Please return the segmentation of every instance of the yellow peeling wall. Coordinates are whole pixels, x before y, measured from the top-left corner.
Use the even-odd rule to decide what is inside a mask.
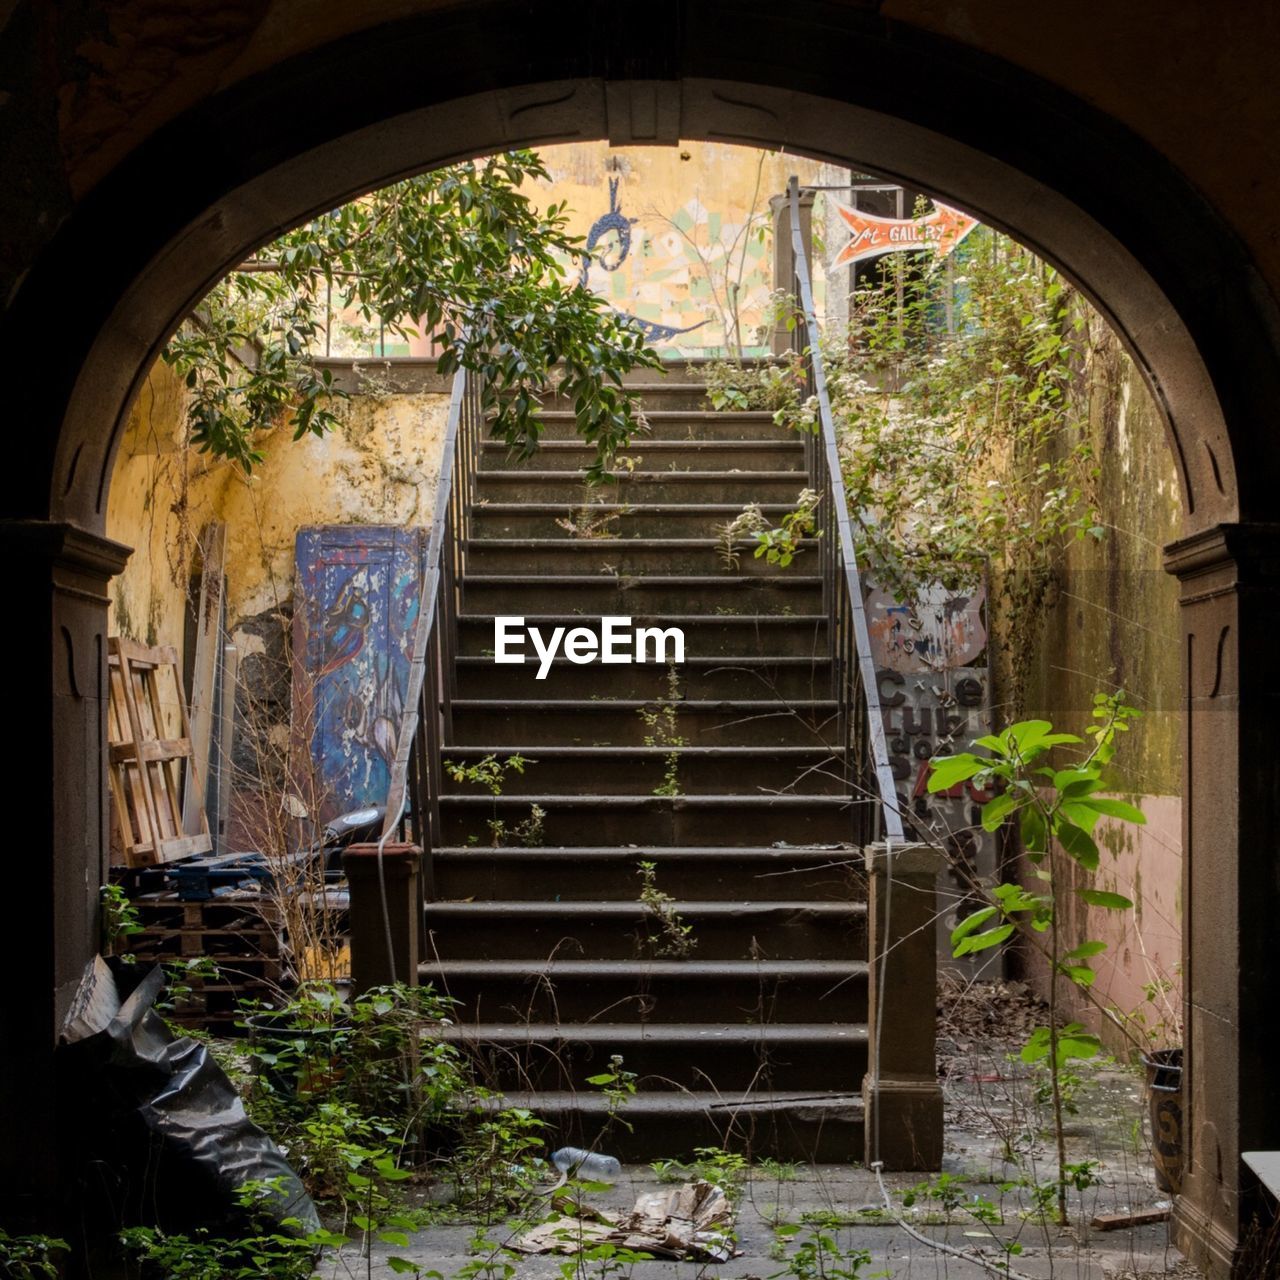
[[[178,447],[183,417],[183,390],[167,366],[156,366],[132,415],[114,470],[108,506],[108,535],[136,549],[125,571],[113,584],[109,631],[150,643],[182,645],[186,597],[192,569],[194,540],[210,520],[223,520],[227,527],[228,616],[233,634],[237,621],[286,605],[292,596],[295,534],[301,526],[320,524],[428,525],[448,408],[448,396],[430,393],[377,396],[364,393],[339,406],[343,426],[330,436],[293,442],[285,431],[266,441],[267,461],[249,478],[230,466]]]

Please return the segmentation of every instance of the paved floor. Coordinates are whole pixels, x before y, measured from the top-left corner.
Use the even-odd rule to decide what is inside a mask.
[[[1003,1256],[997,1240],[1016,1243],[1022,1251],[1010,1259],[1014,1275],[1111,1280],[1194,1274],[1169,1244],[1166,1224],[1100,1232],[1087,1225],[1096,1214],[1165,1207],[1169,1201],[1154,1185],[1146,1139],[1141,1079],[1134,1071],[1109,1064],[1082,1068],[1069,1123],[1069,1158],[1094,1185],[1072,1194],[1071,1229],[1047,1228],[1031,1208],[1032,1192],[1018,1181],[1042,1182],[1054,1176],[1054,1158],[1047,1139],[1045,1106],[1035,1100],[1036,1077],[1009,1058],[1007,1046],[987,1044],[949,1059],[947,1082],[947,1154],[943,1171],[962,1180],[960,1197],[982,1196],[995,1205],[1001,1221],[988,1231],[959,1209],[948,1220],[937,1197],[920,1200],[905,1215],[922,1235],[962,1250],[985,1249],[993,1260]],[[875,1175],[863,1167],[830,1165],[785,1167],[754,1166],[742,1184],[736,1226],[741,1255],[720,1265],[650,1260],[611,1268],[598,1260],[512,1254],[505,1249],[547,1211],[546,1199],[531,1201],[524,1219],[496,1223],[487,1230],[490,1248],[476,1250],[473,1225],[436,1225],[414,1235],[409,1248],[375,1251],[373,1276],[391,1276],[383,1256],[391,1251],[449,1279],[462,1272],[488,1280],[560,1278],[564,1280],[608,1280],[612,1276],[657,1280],[676,1275],[698,1280],[791,1277],[795,1280],[848,1280],[855,1268],[845,1261],[825,1257],[822,1268],[806,1269],[799,1249],[823,1229],[841,1250],[866,1250],[872,1257],[859,1274],[961,1280],[986,1274],[981,1266],[915,1240],[899,1225],[877,1215],[884,1205]],[[639,1194],[660,1185],[651,1167],[629,1166],[615,1186],[588,1198],[601,1209],[622,1214]],[[924,1176],[896,1174],[884,1179],[900,1213],[900,1193]]]

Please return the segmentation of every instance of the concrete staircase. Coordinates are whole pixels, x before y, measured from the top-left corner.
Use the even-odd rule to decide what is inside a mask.
[[[449,761],[464,764],[519,753],[535,763],[506,777],[501,795],[454,783],[441,803],[446,848],[436,851],[422,977],[462,1002],[453,1036],[471,1049],[510,1104],[534,1108],[567,1141],[590,1143],[598,1133],[606,1103],[585,1081],[619,1053],[640,1086],[608,1144],[626,1158],[656,1158],[722,1142],[786,1160],[862,1158],[861,1086],[867,1055],[866,905],[851,839],[855,817],[838,758],[821,586],[814,554],[779,572],[745,550],[736,569],[724,568],[716,528],[754,500],[776,519],[792,507],[805,482],[803,445],[761,413],[708,412],[702,385],[675,371],[664,382],[641,386],[651,434],[635,441],[614,485],[587,491],[579,473],[588,458],[567,411],[549,412],[545,442],[533,461],[520,467],[496,444],[485,445],[463,577]],[[561,657],[541,682],[534,666],[493,662],[495,614],[524,615],[531,626],[582,625],[606,613],[685,630],[686,662],[678,665],[576,665]],[[640,861],[652,862],[654,882],[697,945],[682,955],[641,898]],[[490,822],[514,833],[535,805],[543,812],[540,847],[491,843]]]

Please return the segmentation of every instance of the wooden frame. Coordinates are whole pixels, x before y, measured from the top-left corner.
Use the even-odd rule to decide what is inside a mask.
[[[212,850],[206,814],[201,807],[191,819],[189,831],[183,824],[180,781],[184,763],[190,777],[196,772],[185,700],[177,667],[177,655],[173,646],[148,647],[120,637],[108,639],[108,745],[109,779],[126,867],[152,866]],[[179,713],[181,737],[165,738],[165,707],[160,696],[161,673],[169,671]]]

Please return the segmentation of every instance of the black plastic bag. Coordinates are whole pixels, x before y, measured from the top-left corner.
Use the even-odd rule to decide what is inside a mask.
[[[202,1042],[174,1035],[153,1008],[165,980],[160,966],[136,976],[134,967],[97,958],[89,967],[63,1028],[63,1068],[74,1087],[83,1160],[96,1167],[93,1181],[101,1185],[104,1172],[118,1190],[116,1210],[123,1219],[173,1231],[240,1229],[247,1218],[238,1193],[249,1182],[272,1183],[273,1191],[254,1204],[253,1217],[259,1225],[304,1236],[320,1226],[314,1204],[279,1148],[247,1115],[238,1092]]]

